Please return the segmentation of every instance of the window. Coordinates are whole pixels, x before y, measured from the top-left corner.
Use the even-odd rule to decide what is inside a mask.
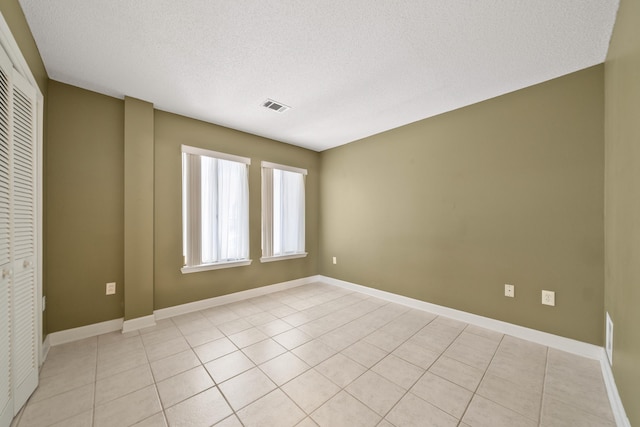
[[[182,145],[182,174],[183,244],[184,266],[181,272],[186,273],[228,267],[232,267],[250,264],[249,253],[249,210],[248,167],[250,159]]]
[[[305,178],[307,170],[265,162],[262,162],[262,255],[261,262],[266,262],[285,259],[303,257],[307,255],[305,251]]]

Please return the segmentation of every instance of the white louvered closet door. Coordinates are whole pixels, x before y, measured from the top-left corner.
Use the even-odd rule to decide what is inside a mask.
[[[12,365],[14,387],[14,407],[21,408],[38,384],[37,332],[36,254],[36,224],[35,143],[36,91],[20,75],[14,73],[11,108],[12,118],[11,138],[12,146],[12,214],[11,218],[12,240],[13,277],[11,294],[13,298]]]
[[[11,306],[11,270],[10,247],[10,171],[9,166],[10,162],[9,117],[9,100],[10,94],[9,73],[11,69],[11,64],[0,48],[0,427],[8,426],[12,420],[14,410],[11,377],[11,349],[10,334],[12,313]]]
[[[38,338],[36,249],[37,245],[36,172],[36,91],[25,79],[14,70],[4,51],[0,48],[0,275],[0,427],[8,426],[15,415],[38,385]]]

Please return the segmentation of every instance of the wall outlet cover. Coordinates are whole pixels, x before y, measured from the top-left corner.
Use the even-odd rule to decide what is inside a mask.
[[[556,292],[552,291],[543,290],[542,293],[542,304],[544,305],[555,306],[555,293]]]
[[[515,297],[515,289],[514,285],[507,284],[503,285],[505,286],[504,295],[507,297],[511,297],[511,298]]]

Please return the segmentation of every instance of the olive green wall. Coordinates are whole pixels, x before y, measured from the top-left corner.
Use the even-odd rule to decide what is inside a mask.
[[[125,102],[120,100],[57,82],[49,83],[49,144],[46,179],[49,186],[47,201],[48,238],[47,253],[50,289],[48,297],[49,328],[52,332],[123,317],[124,295],[133,294],[131,318],[148,314],[147,304],[157,309],[309,276],[317,274],[318,235],[319,153],[153,109],[152,118],[146,118],[146,107],[140,113],[142,128],[134,130],[136,134],[152,135],[154,139],[153,165],[144,167],[153,173],[153,293],[140,297],[140,283],[130,284],[124,282],[125,262],[136,263],[136,254],[125,255]],[[252,158],[250,177],[250,237],[252,265],[183,275],[179,270],[182,265],[181,220],[181,143]],[[307,168],[307,247],[309,257],[261,264],[260,233],[260,160]],[[105,296],[105,283],[117,281],[117,294]],[[132,107],[148,104],[129,98]],[[148,189],[149,182],[141,186]]]
[[[154,292],[156,309],[213,297],[317,274],[318,235],[319,153],[188,118],[156,110],[155,117],[155,286]],[[249,266],[186,274],[181,274],[182,258],[181,199],[181,144],[193,146],[251,158],[249,177],[250,211],[250,257],[254,262]],[[261,248],[261,164],[262,160],[309,169],[306,184],[306,245],[309,255],[304,258],[260,264]]]
[[[320,274],[599,345],[603,344],[603,66],[597,66],[576,73],[323,152],[321,156]],[[541,289],[556,291],[556,307],[541,306]],[[503,297],[505,283],[515,284],[515,299]],[[330,261],[336,255],[337,265]]]
[[[153,104],[129,97],[125,97],[124,104],[124,186],[124,280],[127,285],[124,290],[125,296],[124,319],[128,320],[153,315],[154,269],[154,144],[154,111]]]
[[[605,68],[605,237],[605,310],[609,312],[614,324],[613,370],[617,386],[631,424],[636,426],[640,425],[640,406],[637,401],[640,394],[640,167],[640,2],[633,0],[622,0],[619,9]]]
[[[53,332],[123,317],[123,296],[124,226],[123,222],[124,196],[124,110],[123,101],[50,80],[48,109],[49,119],[49,132],[45,179],[48,185],[46,198],[47,240],[46,252],[48,285],[47,306],[49,332]],[[105,283],[116,281],[118,288],[116,295],[105,296]]]

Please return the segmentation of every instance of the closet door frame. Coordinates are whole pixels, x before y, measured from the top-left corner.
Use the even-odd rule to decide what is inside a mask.
[[[35,315],[36,327],[36,339],[35,348],[38,366],[42,365],[49,347],[47,343],[43,343],[42,325],[43,321],[43,296],[42,291],[43,267],[43,137],[44,98],[36,80],[15,39],[4,17],[0,11],[0,45],[9,58],[15,71],[21,75],[36,92],[35,107],[36,120],[35,127],[35,175],[36,197],[35,205],[36,219],[36,250],[35,254],[36,280],[36,311]]]

